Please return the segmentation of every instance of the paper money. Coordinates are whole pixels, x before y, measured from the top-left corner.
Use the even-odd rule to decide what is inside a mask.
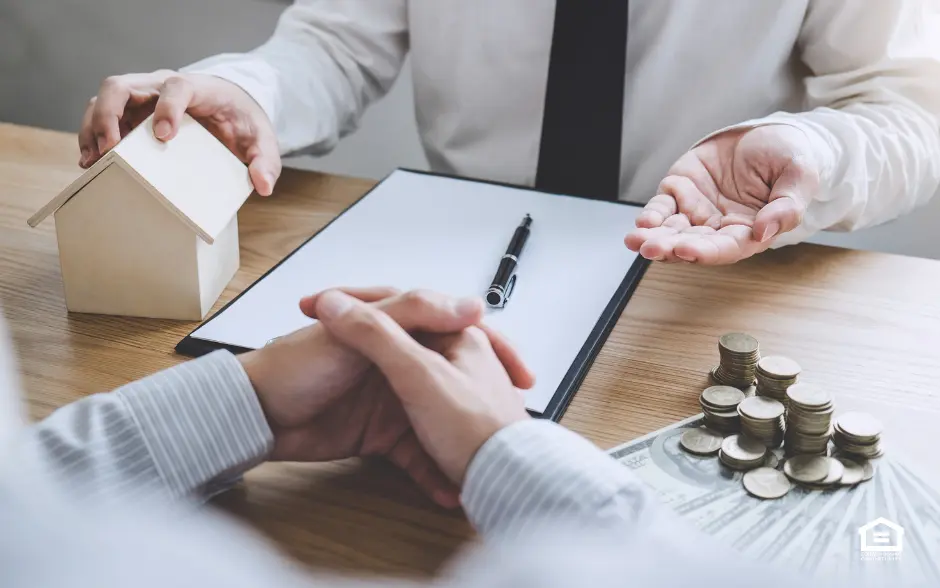
[[[701,532],[755,559],[778,563],[820,579],[847,581],[857,588],[892,586],[940,586],[940,492],[910,464],[899,462],[890,454],[872,462],[877,471],[873,481],[851,487],[839,486],[820,491],[797,486],[779,500],[767,501],[749,495],[742,484],[742,473],[724,467],[717,458],[693,456],[680,448],[679,439],[684,432],[704,425],[702,414],[610,450],[610,455],[628,468],[653,490],[662,503],[694,524]],[[863,551],[862,530],[883,518],[904,531],[900,551]],[[872,530],[895,542],[899,533],[878,523]]]

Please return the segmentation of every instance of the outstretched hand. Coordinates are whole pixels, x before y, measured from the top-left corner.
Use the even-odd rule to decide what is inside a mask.
[[[685,154],[673,165],[654,196],[637,219],[635,228],[625,239],[626,245],[646,258],[657,261],[709,264],[730,264],[759,253],[770,247],[778,236],[801,225],[806,206],[816,195],[819,188],[819,169],[812,159],[808,137],[800,130],[789,125],[767,125],[750,129],[729,131],[712,137]]]

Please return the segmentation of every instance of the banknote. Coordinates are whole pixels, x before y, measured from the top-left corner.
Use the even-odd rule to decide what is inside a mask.
[[[761,500],[746,493],[741,482],[742,474],[724,467],[717,458],[693,456],[681,448],[678,441],[684,431],[705,424],[700,414],[610,450],[610,455],[630,470],[653,490],[661,502],[707,535],[757,560],[771,562],[814,577],[848,579],[856,586],[940,586],[940,489],[912,465],[887,455],[873,462],[876,471],[872,480],[854,486],[817,490],[796,486],[779,500]]]

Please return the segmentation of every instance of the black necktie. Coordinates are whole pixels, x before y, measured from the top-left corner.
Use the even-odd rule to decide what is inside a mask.
[[[583,196],[597,199],[616,200],[619,193],[628,17],[628,0],[557,0],[538,165],[535,186],[542,191]]]

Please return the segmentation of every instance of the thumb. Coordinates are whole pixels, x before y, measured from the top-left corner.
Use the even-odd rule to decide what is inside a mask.
[[[753,227],[753,233],[760,242],[766,242],[778,235],[795,229],[802,223],[805,210],[805,203],[813,199],[818,189],[818,172],[804,163],[802,158],[793,158],[774,183],[767,204],[757,213]]]
[[[334,290],[325,292],[318,297],[317,312],[320,322],[337,340],[365,357],[377,366],[398,396],[404,401],[403,393],[420,392],[439,386],[441,364],[450,367],[444,358],[422,346],[386,313],[339,291]]]

